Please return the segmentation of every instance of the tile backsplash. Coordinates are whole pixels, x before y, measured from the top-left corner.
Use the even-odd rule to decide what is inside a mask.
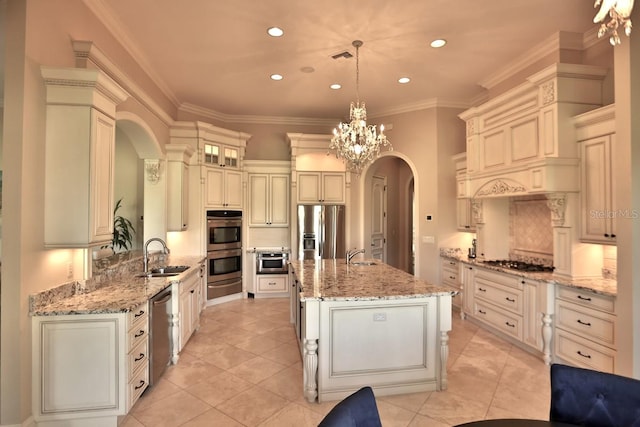
[[[547,265],[553,265],[553,232],[551,220],[551,213],[547,205],[547,199],[543,196],[528,196],[524,197],[511,198],[509,204],[509,255],[510,259],[532,262]]]

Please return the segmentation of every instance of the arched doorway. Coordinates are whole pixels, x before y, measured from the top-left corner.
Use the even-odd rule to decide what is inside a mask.
[[[367,170],[362,178],[363,207],[362,211],[364,228],[363,235],[365,248],[370,248],[374,254],[382,252],[384,254],[382,260],[392,266],[412,274],[415,270],[414,261],[414,206],[414,194],[413,189],[414,175],[411,167],[406,160],[393,154],[380,156]],[[380,182],[384,182],[385,186],[384,192],[380,192]],[[384,250],[380,250],[380,239],[384,239]],[[386,200],[378,200],[381,196]],[[380,208],[385,211],[380,213]]]

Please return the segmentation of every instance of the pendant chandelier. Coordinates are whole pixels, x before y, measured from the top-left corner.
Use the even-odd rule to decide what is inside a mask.
[[[594,18],[594,23],[602,22],[598,32],[598,39],[608,33],[611,33],[609,40],[612,46],[620,44],[620,39],[617,32],[618,27],[624,27],[624,31],[627,36],[630,36],[632,25],[630,17],[633,7],[634,0],[595,0],[594,8],[600,5],[600,9]],[[604,22],[607,16],[610,18],[608,22]]]
[[[367,117],[365,103],[360,101],[359,96],[359,49],[363,44],[361,40],[356,40],[351,43],[356,49],[356,103],[350,102],[350,120],[347,124],[342,122],[333,130],[334,135],[329,148],[335,151],[336,157],[343,160],[350,171],[360,175],[363,169],[379,156],[381,147],[388,147],[390,152],[393,148],[384,134],[384,126],[380,125],[379,134],[375,125],[367,125],[366,121]]]

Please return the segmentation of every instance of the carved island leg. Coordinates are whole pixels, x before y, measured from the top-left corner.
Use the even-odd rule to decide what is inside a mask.
[[[542,318],[542,329],[543,351],[543,359],[546,365],[550,365],[552,359],[551,354],[551,350],[552,328],[551,324],[552,322],[551,316],[547,313],[543,313]]]
[[[318,345],[316,340],[312,339],[305,339],[304,350],[304,370],[303,374],[304,390],[304,394],[308,402],[312,403],[315,402],[318,395],[317,390],[317,378],[318,358],[317,353]]]
[[[441,331],[440,343],[441,343],[440,349],[441,367],[441,374],[440,372],[441,379],[441,383],[440,390],[447,390],[448,386],[447,369],[447,365],[449,352],[448,343],[449,339],[448,335],[448,331]]]

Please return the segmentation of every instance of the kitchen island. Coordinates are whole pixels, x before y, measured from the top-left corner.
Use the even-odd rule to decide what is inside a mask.
[[[438,390],[445,390],[447,386],[448,333],[451,329],[451,291],[446,288],[432,285],[409,274],[376,260],[347,264],[345,259],[330,260],[295,260],[290,262],[291,304],[291,322],[295,323],[304,369],[303,381],[304,395],[309,402],[341,399],[365,385],[371,386],[378,396]]]

